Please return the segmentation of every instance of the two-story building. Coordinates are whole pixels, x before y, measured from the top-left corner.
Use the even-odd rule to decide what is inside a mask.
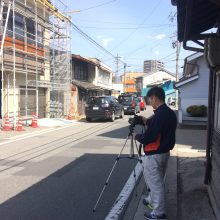
[[[58,0],[54,0],[52,4],[50,1],[16,0],[12,1],[0,0],[0,69],[0,87],[1,91],[0,110],[0,115],[4,118],[7,114],[13,122],[14,128],[18,115],[25,117],[31,117],[35,112],[40,117],[55,117],[64,115],[64,110],[69,108],[66,97],[70,90],[70,61],[69,57],[70,51],[70,33],[67,31],[70,30],[70,19],[63,14],[61,6],[57,8],[56,4]]]
[[[72,58],[72,87],[71,106],[70,110],[72,114],[83,115],[85,107],[86,102],[90,96],[107,95],[111,95],[112,87],[112,69],[103,63],[99,60],[95,58],[86,58],[79,55],[74,55],[73,53]]]
[[[201,124],[205,125],[207,121],[207,117],[191,117],[187,112],[187,107],[194,105],[201,105],[208,106],[208,93],[209,69],[203,53],[199,52],[185,58],[183,76],[175,85],[179,92],[179,118],[179,123],[185,122],[184,123],[190,122],[189,123]]]

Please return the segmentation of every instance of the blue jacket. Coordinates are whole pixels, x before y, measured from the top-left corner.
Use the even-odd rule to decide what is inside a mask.
[[[162,104],[161,106],[157,108],[154,112],[154,116],[148,121],[147,125],[147,129],[145,133],[143,134],[137,134],[135,137],[136,140],[143,144],[144,148],[144,151],[146,155],[165,153],[170,151],[174,147],[175,143],[175,133],[177,125],[177,119],[175,114],[166,104]]]

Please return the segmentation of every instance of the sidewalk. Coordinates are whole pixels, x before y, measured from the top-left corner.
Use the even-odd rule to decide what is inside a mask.
[[[167,212],[167,219],[170,220],[215,220],[215,219],[210,203],[206,187],[203,183],[204,176],[205,172],[205,154],[206,134],[206,130],[192,130],[178,129],[176,137],[176,145],[174,149],[171,153],[171,157],[169,162],[168,167],[166,182],[166,190]],[[135,216],[129,219],[137,220],[144,220],[144,212],[147,210],[142,203],[145,191],[145,185],[142,179],[137,187],[143,192],[140,197],[139,203],[134,215]]]
[[[14,130],[8,131],[2,131],[4,130],[0,129],[0,142],[14,138],[27,135],[30,134],[48,130],[61,127],[70,125],[79,122],[75,120],[69,120],[58,118],[41,118],[43,119],[38,119],[38,126],[37,128],[33,128],[30,126],[29,125],[31,124],[31,120],[28,121],[27,125],[23,123],[23,127],[24,131],[18,131]]]

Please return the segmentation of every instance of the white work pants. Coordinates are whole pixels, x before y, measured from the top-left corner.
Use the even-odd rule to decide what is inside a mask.
[[[154,213],[158,216],[159,216],[166,213],[165,200],[165,177],[168,161],[170,154],[171,153],[161,153],[163,154],[147,155],[146,155],[143,161],[144,161],[144,175],[147,186],[150,190],[150,198],[153,208]]]

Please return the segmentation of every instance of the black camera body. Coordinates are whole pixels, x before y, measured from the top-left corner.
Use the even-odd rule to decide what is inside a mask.
[[[143,116],[134,115],[134,117],[133,118],[129,118],[128,122],[129,122],[131,127],[135,127],[137,125],[144,125],[144,123],[142,117]]]

